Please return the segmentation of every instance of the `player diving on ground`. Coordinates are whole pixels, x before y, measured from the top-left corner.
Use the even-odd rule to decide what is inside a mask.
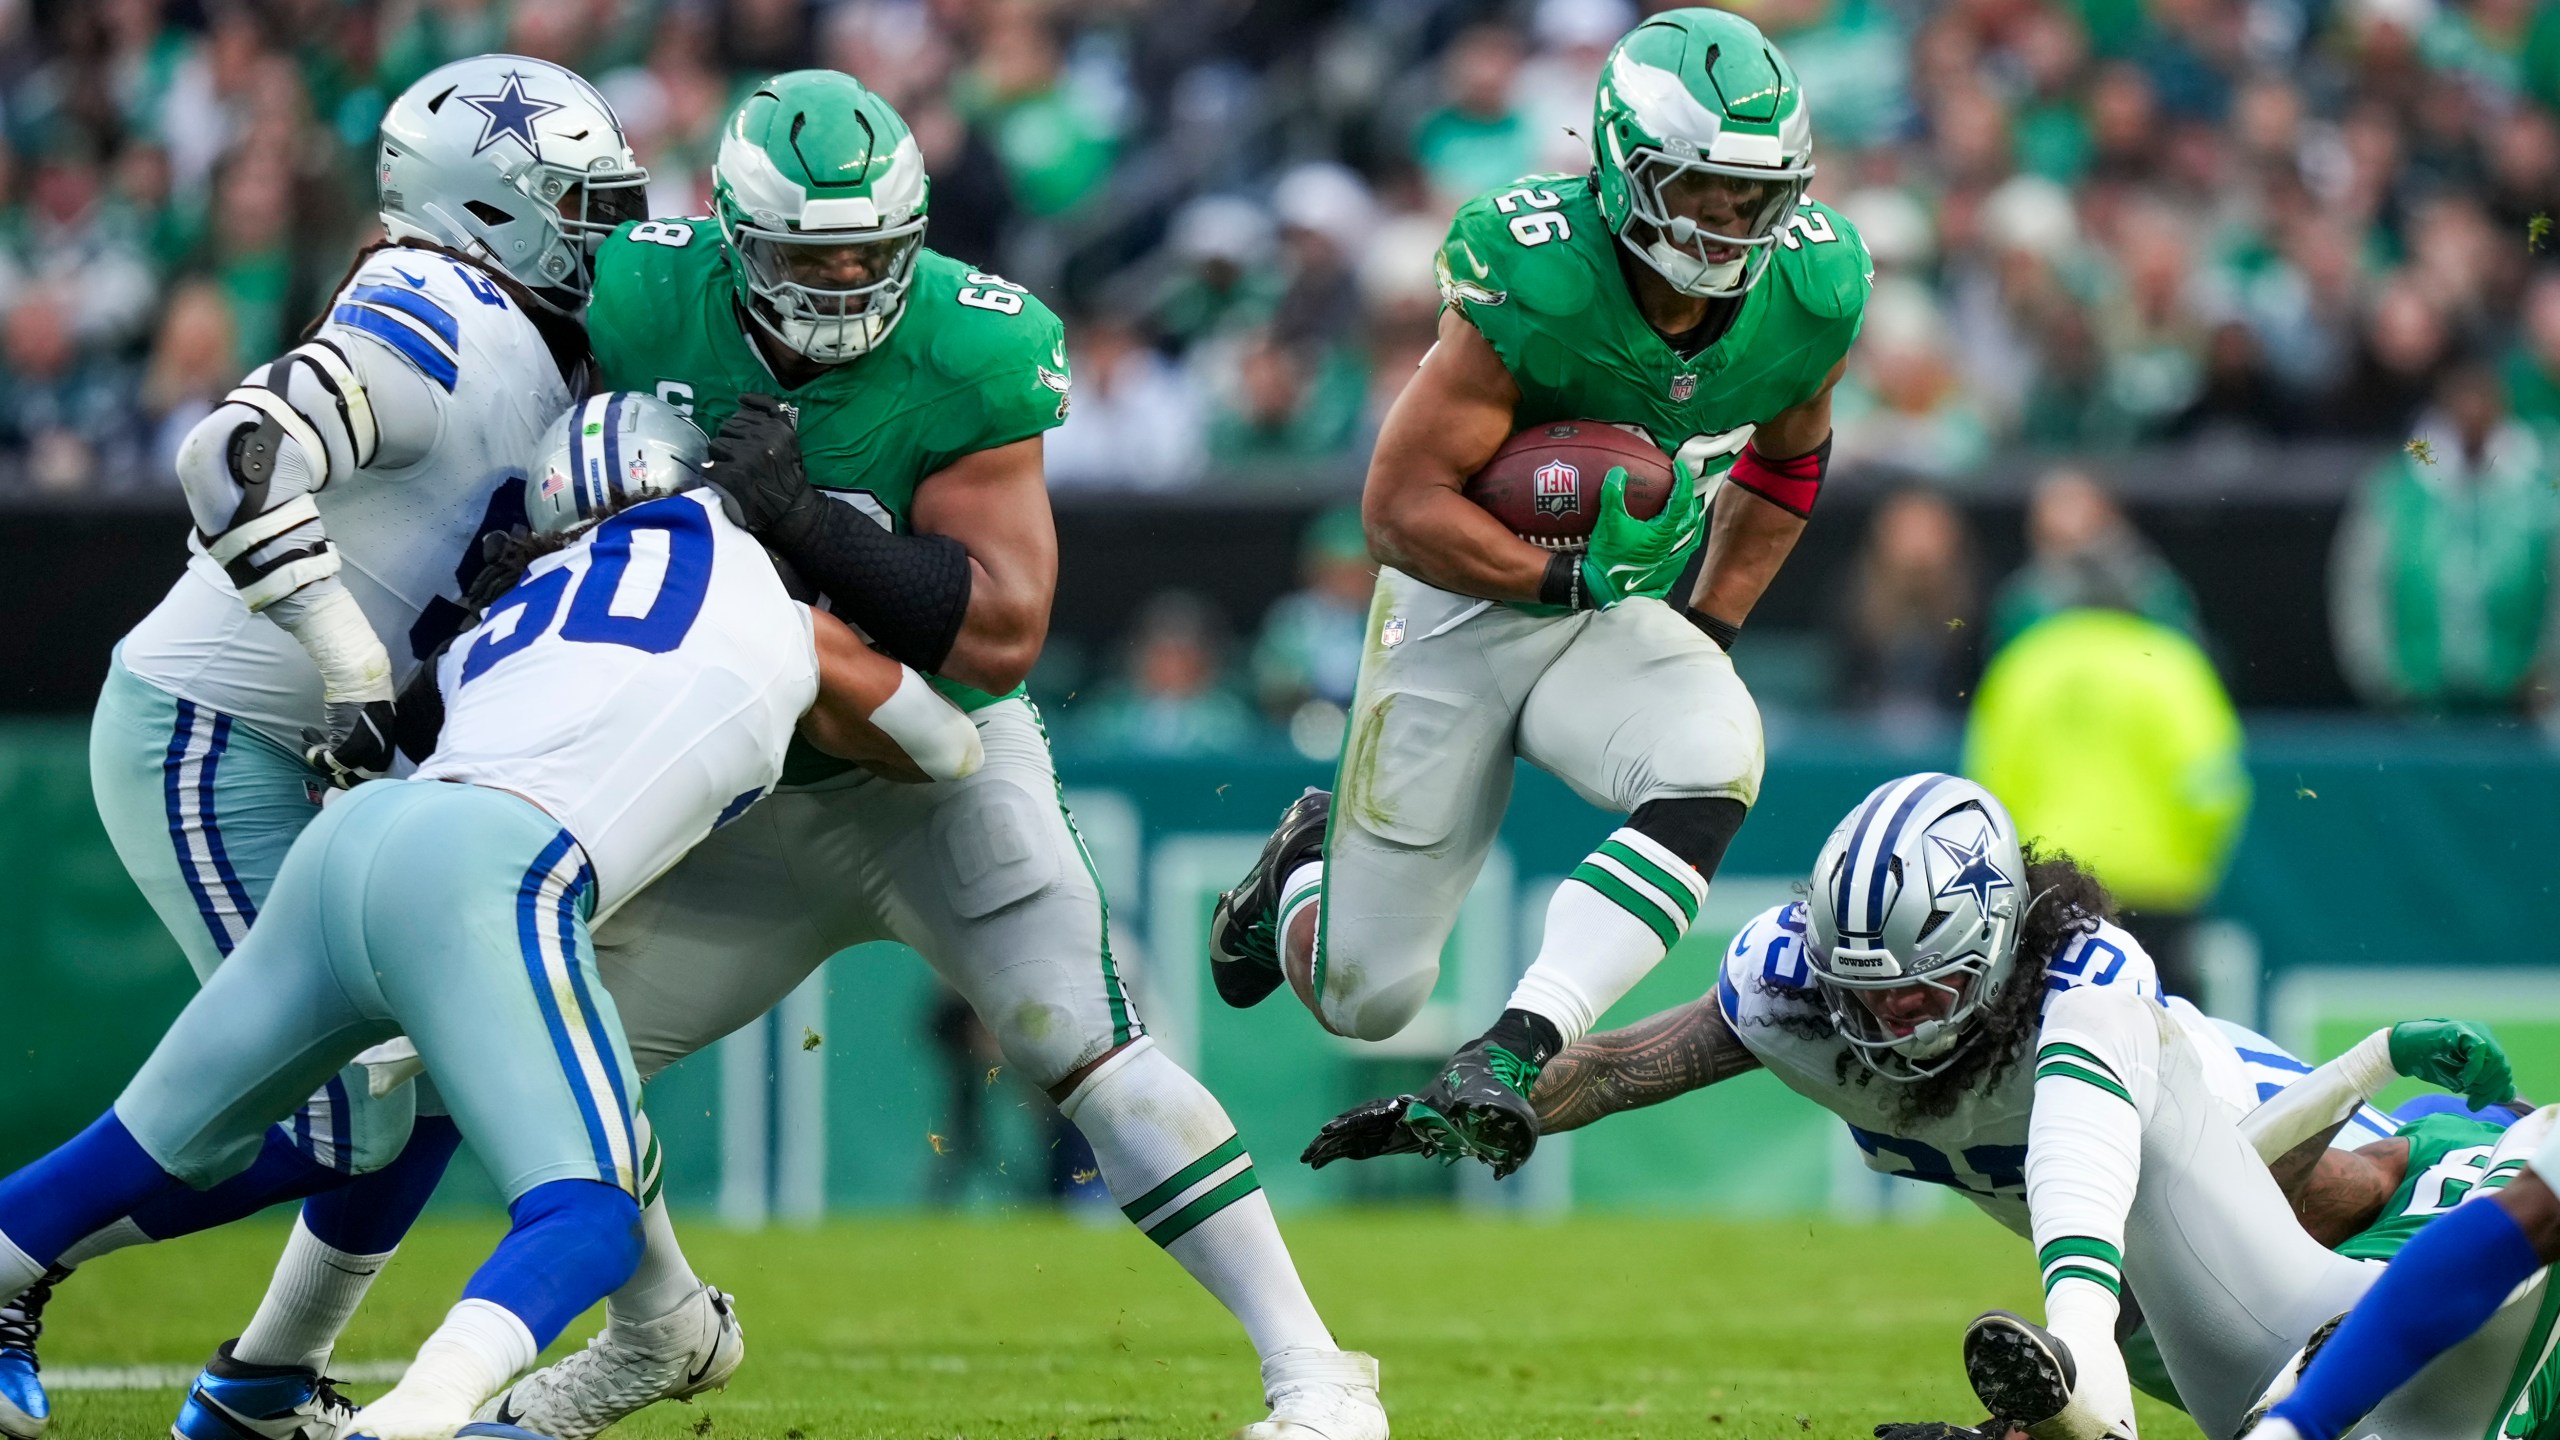
[[[362,1049],[405,1034],[508,1204],[513,1226],[397,1386],[330,1432],[359,1440],[439,1440],[457,1434],[534,1437],[528,1428],[469,1424],[475,1411],[638,1263],[645,1145],[634,1118],[638,1085],[613,1003],[597,977],[589,932],[709,833],[745,813],[775,784],[795,733],[824,749],[936,780],[964,777],[983,760],[974,727],[906,668],[862,645],[842,622],[792,600],[770,558],[700,483],[706,442],[679,416],[646,396],[611,394],[585,400],[553,427],[554,455],[532,491],[530,563],[438,660],[433,695],[409,702],[441,728],[412,778],[361,785],[314,820],[292,846],[261,915],[107,1113],[76,1140],[0,1182],[0,1286],[16,1290],[99,1226],[179,1190],[216,1185],[257,1160],[265,1130]],[[276,1373],[268,1388],[296,1393],[299,1377]]]
[[[163,600],[117,645],[92,723],[89,780],[116,853],[202,980],[249,934],[293,840],[318,817],[325,789],[390,765],[395,691],[454,630],[487,533],[524,522],[523,478],[543,430],[587,384],[587,346],[577,318],[587,305],[594,246],[642,209],[645,177],[603,97],[567,69],[525,57],[491,54],[437,68],[394,101],[379,129],[380,217],[389,238],[360,257],[328,308],[293,349],[252,371],[182,442],[176,468],[196,524],[188,567]],[[376,1098],[354,1068],[321,1084],[246,1171],[211,1191],[171,1193],[72,1246],[45,1275],[0,1306],[0,1434],[32,1440],[50,1414],[35,1357],[45,1302],[70,1265],[121,1246],[172,1237],[310,1194],[255,1318],[204,1370],[176,1427],[189,1440],[222,1440],[343,1416],[346,1406],[320,1379],[337,1335],[436,1183],[457,1139],[430,1083]]]
[[[1044,641],[1058,565],[1040,438],[1065,417],[1070,386],[1059,320],[1023,288],[924,246],[930,187],[916,142],[894,109],[847,74],[799,70],[757,84],[724,124],[714,166],[714,215],[625,226],[602,249],[590,329],[606,384],[665,397],[713,434],[714,474],[749,526],[878,647],[924,674],[975,722],[987,760],[969,780],[929,787],[891,785],[805,745],[794,748],[778,790],[597,930],[598,968],[620,1011],[643,1079],[757,1018],[839,950],[878,939],[909,944],[976,1010],[1015,1069],[1046,1089],[1093,1146],[1103,1181],[1130,1219],[1236,1316],[1259,1355],[1268,1418],[1245,1428],[1257,1440],[1383,1440],[1374,1360],[1340,1349],[1304,1290],[1237,1129],[1212,1094],[1151,1040],[1113,960],[1104,895],[1062,800],[1042,721],[1021,686]],[[512,1386],[486,1410],[568,1440],[583,1440],[650,1402],[689,1393],[702,1366],[736,1354],[737,1322],[712,1306],[655,1210],[644,1260],[591,1347]]]
[[[1629,816],[1555,892],[1541,949],[1491,1029],[1459,1050],[1404,1119],[1442,1157],[1473,1156],[1505,1175],[1527,1158],[1537,1133],[1527,1094],[1542,1065],[1583,1034],[1685,934],[1762,778],[1759,714],[1725,651],[1802,533],[1830,452],[1830,398],[1871,284],[1871,262],[1849,222],[1804,196],[1814,170],[1807,105],[1789,65],[1747,20],[1703,7],[1657,14],[1616,43],[1596,92],[1591,173],[1529,176],[1460,208],[1439,256],[1443,303],[1437,342],[1388,414],[1370,468],[1362,509],[1372,552],[1383,564],[1335,792],[1311,791],[1285,813],[1253,869],[1218,902],[1209,943],[1217,992],[1232,1006],[1254,1005],[1285,983],[1330,1032],[1375,1041],[1401,1032],[1435,986],[1441,951],[1504,815],[1517,756],[1555,774],[1597,807]],[[1658,516],[1632,519],[1613,470],[1586,550],[1549,550],[1520,537],[1461,490],[1515,432],[1569,419],[1633,427],[1675,460],[1675,484]],[[1678,609],[1664,599],[1703,547],[1699,581]]]
[[[1546,1068],[1534,1092],[1542,1130],[1564,1131],[1761,1067],[1845,1121],[1871,1168],[1950,1186],[2035,1246],[2047,1294],[2045,1327],[2074,1357],[2076,1389],[2044,1411],[1990,1408],[2033,1423],[2038,1440],[2132,1434],[2132,1375],[2183,1404],[2209,1436],[2227,1440],[2291,1354],[2369,1280],[2372,1266],[2323,1249],[2304,1226],[2342,1237],[2362,1229],[2374,1203],[2373,1161],[2342,1149],[2389,1137],[2391,1125],[2361,1102],[2402,1073],[2455,1089],[2482,1105],[2510,1097],[2506,1057],[2476,1026],[2407,1021],[2310,1075],[2271,1042],[2159,994],[2150,957],[2115,923],[2104,889],[2066,857],[2035,855],[1990,793],[1958,777],[1920,773],[1880,786],[1833,830],[1812,871],[1809,898],[1756,916],[1727,950],[1711,994],[1569,1048]],[[1397,1097],[1333,1121],[1307,1153],[1311,1164],[1424,1148],[1400,1120],[1412,1097]],[[2130,1288],[2145,1326],[2120,1353],[2116,1333]],[[2284,1188],[2238,1128],[2251,1112]],[[2004,1332],[1996,1320],[1979,1331],[1986,1354]]]

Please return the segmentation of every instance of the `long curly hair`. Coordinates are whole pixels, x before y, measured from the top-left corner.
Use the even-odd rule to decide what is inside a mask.
[[[2028,902],[2019,924],[2015,963],[1999,996],[1970,1022],[1955,1061],[1937,1074],[1894,1088],[1899,1097],[1898,1115],[1909,1120],[1944,1118],[1966,1093],[1996,1086],[2023,1057],[2038,1028],[2048,965],[2074,939],[2115,918],[2116,904],[2096,876],[2064,852],[2042,853],[2031,843],[2021,847],[2026,869]],[[1852,1053],[1844,1052],[1838,1060],[1840,1078],[1864,1085],[1880,1078]]]

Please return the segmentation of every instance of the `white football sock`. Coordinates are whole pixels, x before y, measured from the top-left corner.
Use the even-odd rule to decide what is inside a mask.
[[[233,1357],[250,1364],[299,1366],[324,1371],[338,1338],[393,1252],[363,1255],[341,1251],[316,1238],[299,1216],[258,1310],[234,1346]]]
[[[359,1433],[388,1440],[447,1436],[471,1419],[472,1412],[536,1360],[539,1351],[528,1328],[516,1315],[491,1301],[469,1298],[457,1304],[423,1346],[398,1385],[358,1413],[353,1428]]]
[[[1234,1125],[1208,1090],[1143,1036],[1098,1067],[1059,1107],[1092,1144],[1103,1179],[1126,1215],[1235,1315],[1262,1357],[1297,1346],[1333,1350],[1334,1342],[1304,1289]]]
[[[691,1269],[674,1232],[662,1195],[651,1200],[642,1211],[644,1250],[631,1280],[607,1298],[608,1323],[623,1325],[643,1323],[665,1317],[703,1285]]]
[[[1621,827],[1559,885],[1550,903],[1540,953],[1517,985],[1507,1005],[1541,1015],[1556,1026],[1566,1046],[1587,1034],[1603,1014],[1659,963],[1694,921],[1709,887],[1696,870],[1643,832]]]
[[[155,1242],[129,1216],[117,1220],[74,1243],[56,1261],[63,1268],[74,1268],[100,1256],[125,1248]]]
[[[644,1242],[642,1257],[631,1278],[607,1299],[608,1325],[629,1325],[649,1322],[666,1316],[703,1285],[690,1266],[674,1231],[662,1193],[663,1152],[644,1111],[634,1115],[641,1146],[640,1188]]]

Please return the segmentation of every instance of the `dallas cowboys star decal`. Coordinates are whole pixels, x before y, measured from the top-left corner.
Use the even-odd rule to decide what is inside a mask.
[[[1994,890],[2014,888],[2012,880],[1988,857],[1989,835],[1978,837],[1969,848],[1961,843],[1934,834],[1929,837],[1949,858],[1959,862],[1960,869],[1934,892],[1933,898],[1943,899],[1959,893],[1970,893],[1979,909],[1988,910],[1990,893]]]
[[[563,104],[538,99],[525,94],[521,74],[508,71],[505,88],[493,95],[456,97],[484,114],[484,127],[473,153],[478,155],[502,138],[513,137],[539,159],[538,143],[532,128],[534,121],[544,115],[565,108]]]

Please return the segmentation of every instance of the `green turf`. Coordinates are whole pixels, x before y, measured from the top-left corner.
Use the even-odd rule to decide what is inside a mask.
[[[1398,1437],[1831,1437],[1864,1440],[1880,1419],[1978,1418],[1955,1360],[1962,1323],[1982,1308],[2033,1304],[2033,1272],[2021,1243],[1973,1215],[1914,1227],[1596,1217],[1540,1226],[1412,1211],[1311,1217],[1286,1226],[1313,1293],[1343,1343],[1378,1354]],[[878,1436],[1048,1440],[1216,1436],[1260,1415],[1254,1359],[1237,1326],[1116,1216],[1108,1227],[1051,1219],[845,1219],[813,1232],[727,1233],[698,1222],[686,1234],[698,1270],[737,1293],[749,1340],[748,1363],[730,1390],[692,1406],[658,1406],[614,1433],[635,1436],[801,1437]],[[247,1313],[283,1233],[269,1224],[113,1256],[86,1269],[58,1294],[44,1352],[53,1366],[196,1362]],[[500,1229],[496,1219],[434,1221],[411,1240],[340,1352],[352,1360],[398,1359],[413,1351]],[[59,1396],[57,1440],[162,1434],[178,1393],[86,1391]],[[2145,1401],[2143,1434],[2161,1440],[2196,1434],[2181,1417]]]

